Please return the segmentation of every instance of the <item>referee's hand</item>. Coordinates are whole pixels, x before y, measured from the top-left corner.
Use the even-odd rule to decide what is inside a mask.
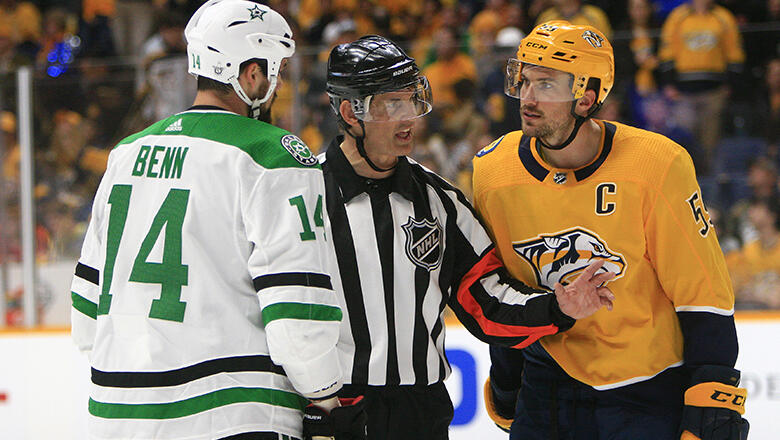
[[[609,288],[601,286],[606,282],[614,278],[616,274],[612,272],[595,273],[604,265],[604,260],[599,259],[593,262],[579,275],[575,281],[565,286],[559,283],[554,284],[554,292],[561,311],[573,319],[580,319],[588,317],[598,311],[602,306],[606,306],[608,310],[612,310],[615,297]]]

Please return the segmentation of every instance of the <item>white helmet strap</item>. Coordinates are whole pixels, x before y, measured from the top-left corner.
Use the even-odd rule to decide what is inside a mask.
[[[269,87],[264,97],[260,99],[251,99],[242,88],[236,77],[229,78],[229,82],[241,100],[251,107],[251,116],[256,119],[259,115],[259,107],[264,103],[269,100],[271,96],[272,96],[277,84],[277,75],[270,75],[269,80]]]

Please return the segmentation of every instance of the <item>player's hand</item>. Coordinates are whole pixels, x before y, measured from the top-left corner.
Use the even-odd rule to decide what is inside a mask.
[[[609,272],[595,273],[604,265],[604,260],[599,259],[593,262],[579,275],[575,281],[565,286],[559,283],[554,284],[554,292],[561,311],[568,316],[574,319],[580,319],[588,317],[598,311],[602,306],[606,306],[608,310],[612,310],[615,297],[609,288],[600,286],[615,277],[615,273]]]
[[[505,432],[509,433],[513,420],[518,391],[505,391],[497,389],[488,376],[484,385],[483,391],[485,406],[489,416],[498,427]]]
[[[340,406],[334,408],[329,412],[315,404],[310,404],[305,408],[303,420],[303,440],[367,440],[367,433],[366,429],[367,417],[363,395],[355,398],[338,398]]]
[[[742,417],[745,410],[745,402],[747,395],[746,389],[738,387],[740,374],[738,370],[723,366],[699,366],[693,375],[692,384],[685,393],[685,405],[680,430],[680,440],[746,440],[749,429],[749,422]]]

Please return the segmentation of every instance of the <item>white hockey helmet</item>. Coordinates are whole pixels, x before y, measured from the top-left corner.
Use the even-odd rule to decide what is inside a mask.
[[[188,22],[185,31],[189,61],[189,73],[195,76],[202,76],[223,83],[231,85],[241,99],[256,112],[260,105],[268,100],[273,94],[282,60],[292,56],[295,50],[295,44],[290,26],[280,14],[266,6],[246,0],[209,0],[196,11]],[[267,77],[269,81],[269,89],[262,99],[250,99],[238,82],[240,64],[250,59],[263,59],[267,61]]]

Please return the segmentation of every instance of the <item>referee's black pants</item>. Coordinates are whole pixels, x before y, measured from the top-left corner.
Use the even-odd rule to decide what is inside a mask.
[[[444,384],[440,382],[429,386],[417,385],[385,386],[345,385],[339,393],[339,397],[350,397],[365,396],[368,419],[368,440],[448,440],[448,429],[453,417],[454,409],[449,395]]]

